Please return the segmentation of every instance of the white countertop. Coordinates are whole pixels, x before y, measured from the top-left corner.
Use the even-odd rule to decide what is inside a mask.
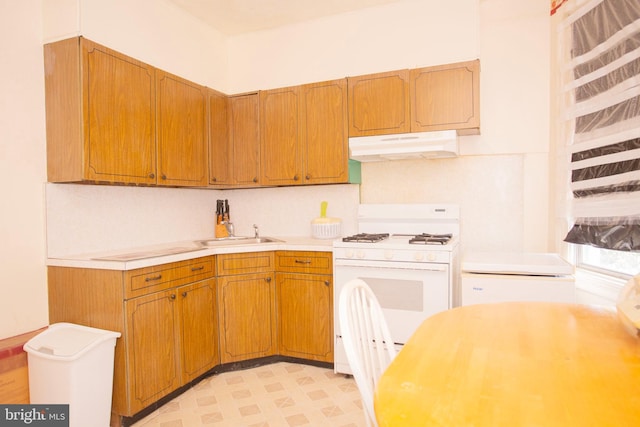
[[[498,274],[533,275],[548,275],[557,276],[574,274],[574,267],[559,255],[554,253],[534,253],[504,252],[483,252],[479,253],[465,254],[462,260],[462,271],[469,273]]]
[[[194,241],[184,241],[104,252],[52,257],[47,259],[47,265],[50,266],[118,270],[124,271],[219,254],[255,252],[282,250],[333,252],[333,239],[317,239],[309,237],[277,237],[269,236],[281,241],[275,242],[255,244],[238,244],[215,247],[202,247]],[[122,261],[98,259],[99,258],[123,256],[135,253],[146,253],[149,252],[159,254],[139,259]],[[162,254],[163,250],[170,254]]]

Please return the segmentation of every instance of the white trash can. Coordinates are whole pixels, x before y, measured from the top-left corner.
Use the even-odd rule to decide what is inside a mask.
[[[29,392],[31,404],[69,404],[69,427],[109,427],[111,410],[115,343],[120,333],[68,323],[56,323],[30,340],[23,346],[28,355]]]

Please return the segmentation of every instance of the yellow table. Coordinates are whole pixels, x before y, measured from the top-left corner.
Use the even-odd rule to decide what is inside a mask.
[[[475,427],[523,426],[602,427],[640,426],[640,339],[625,330],[613,310],[591,306],[547,303],[503,303],[466,306],[440,313],[424,321],[397,356],[380,380],[374,398],[375,413],[380,427],[424,426]]]

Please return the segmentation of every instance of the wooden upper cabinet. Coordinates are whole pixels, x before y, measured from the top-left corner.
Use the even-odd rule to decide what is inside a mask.
[[[174,186],[206,186],[208,179],[207,157],[208,148],[207,139],[206,92],[204,87],[167,73],[81,37],[77,37],[44,45],[48,180],[52,182],[102,182],[169,185]]]
[[[411,104],[411,132],[445,130],[459,130],[459,134],[465,134],[479,133],[480,122],[479,105],[479,60],[410,70]]]
[[[223,185],[231,183],[231,147],[229,137],[229,102],[227,96],[214,90],[208,89],[209,139],[209,183],[212,185]]]
[[[261,185],[289,185],[302,183],[301,143],[300,112],[300,86],[269,90],[260,92],[260,121]]]
[[[480,65],[479,60],[408,70],[400,70],[391,72],[367,75],[349,78],[349,136],[365,136],[441,130],[456,130],[460,135],[480,133],[479,75]]]
[[[229,126],[230,174],[231,178],[230,183],[236,186],[247,187],[259,185],[260,175],[260,131],[259,96],[257,92],[229,97]]]
[[[302,185],[348,182],[347,79],[342,79],[260,92],[261,148],[261,185]]]
[[[156,182],[155,72],[151,66],[79,37],[44,45],[45,73],[45,89],[48,181],[56,182],[105,181],[112,182],[152,184]]]
[[[157,69],[156,81],[157,85],[156,96],[157,110],[158,184],[172,186],[205,186],[208,182],[207,101],[206,91],[204,87]]]
[[[410,109],[409,70],[400,70],[391,72],[372,74],[348,78],[349,118],[349,136],[366,136],[405,133],[410,131]]]
[[[309,184],[343,183],[348,182],[349,175],[348,164],[348,129],[347,106],[347,79],[341,79],[332,81],[303,85],[300,90],[302,102],[301,121],[300,125],[303,131],[302,144],[304,183]]]

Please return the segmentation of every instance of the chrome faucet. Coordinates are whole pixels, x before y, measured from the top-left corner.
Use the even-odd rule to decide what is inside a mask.
[[[257,224],[253,224],[254,232],[254,238],[258,239],[259,237],[259,231],[258,226]]]
[[[234,231],[234,226],[232,222],[228,221],[223,221],[222,223],[225,227],[230,238],[235,236]]]

